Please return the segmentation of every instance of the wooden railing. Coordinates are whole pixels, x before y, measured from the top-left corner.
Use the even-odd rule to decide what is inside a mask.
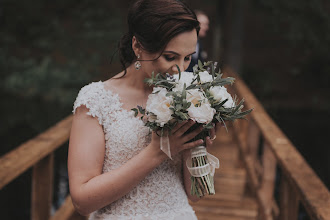
[[[297,219],[299,203],[304,206],[311,219],[330,220],[330,193],[315,173],[292,144],[267,114],[261,105],[244,83],[237,75],[227,68],[224,72],[236,78],[236,82],[233,87],[237,96],[244,97],[246,107],[254,109],[247,121],[241,120],[234,123],[235,134],[240,148],[241,156],[248,174],[248,182],[258,201],[260,209],[259,214],[259,219],[269,219],[292,220]],[[31,220],[42,220],[46,219],[59,220],[70,219],[75,212],[69,195],[64,203],[54,215],[50,214],[52,198],[54,158],[54,151],[68,141],[72,119],[71,115],[48,130],[18,147],[0,158],[0,190],[9,183],[30,168],[33,168],[32,183]],[[275,199],[274,192],[276,188],[276,178],[280,178],[279,193],[279,200]]]
[[[50,218],[53,190],[54,151],[68,141],[72,120],[72,116],[70,116],[36,137],[24,143],[15,149],[0,158],[0,190],[9,183],[16,178],[29,169],[32,168],[32,182],[31,205],[31,220],[44,220]],[[68,196],[65,202],[52,218],[60,220],[68,219],[75,212],[70,198]]]
[[[239,145],[241,156],[247,172],[249,186],[255,195],[258,201],[260,209],[259,214],[261,219],[269,219],[292,220],[297,219],[299,206],[301,203],[311,219],[326,220],[330,219],[330,192],[290,141],[283,133],[266,112],[263,107],[237,74],[236,74],[228,67],[223,70],[227,76],[232,76],[236,78],[233,88],[238,97],[245,99],[245,105],[247,109],[254,108],[247,120],[240,120],[234,123],[235,136]],[[275,190],[279,191],[276,196],[274,194]]]

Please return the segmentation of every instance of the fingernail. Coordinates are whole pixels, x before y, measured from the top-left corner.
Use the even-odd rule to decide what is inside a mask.
[[[202,140],[200,140],[199,143],[201,144],[205,141]]]

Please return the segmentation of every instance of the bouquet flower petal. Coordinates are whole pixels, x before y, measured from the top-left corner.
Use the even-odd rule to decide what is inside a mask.
[[[204,64],[199,61],[197,65],[193,68],[193,72],[181,72],[179,69],[179,74],[171,75],[167,74],[153,73],[151,77],[144,80],[148,85],[153,86],[153,92],[149,95],[145,109],[139,106],[133,110],[137,116],[140,111],[146,126],[161,136],[160,147],[172,160],[168,138],[169,131],[175,127],[178,123],[188,120],[193,120],[197,123],[187,131],[188,132],[203,124],[204,130],[194,138],[194,140],[203,139],[205,144],[206,136],[209,136],[209,130],[213,128],[215,123],[220,122],[226,127],[226,121],[233,121],[237,119],[242,119],[253,110],[251,109],[242,112],[244,100],[239,102],[228,93],[225,85],[234,84],[234,78],[230,77],[222,78],[221,70],[216,71],[216,63],[212,61],[206,62]],[[208,194],[210,195],[215,194],[213,175],[214,177],[215,168],[219,168],[219,160],[214,156],[208,153],[205,146],[199,146],[191,150],[191,157],[186,161],[186,165],[191,175],[191,194],[200,197]]]

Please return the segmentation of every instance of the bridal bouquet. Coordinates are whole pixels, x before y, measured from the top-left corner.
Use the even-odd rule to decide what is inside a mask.
[[[214,62],[210,61],[203,64],[199,61],[198,66],[193,67],[193,72],[180,72],[172,76],[168,74],[165,75],[152,73],[152,77],[144,80],[149,86],[154,86],[152,94],[149,95],[145,109],[139,106],[133,110],[137,116],[140,111],[146,126],[160,135],[161,139],[160,143],[162,151],[164,151],[172,160],[168,138],[170,132],[178,123],[188,120],[193,120],[197,123],[193,126],[187,132],[201,125],[204,127],[203,131],[193,139],[196,140],[203,139],[205,144],[206,136],[209,136],[209,130],[213,128],[216,122],[222,122],[226,128],[225,122],[243,118],[252,110],[242,111],[244,99],[239,102],[229,94],[224,86],[234,82],[234,78],[231,77],[223,78],[220,70],[216,73],[216,66]],[[207,194],[211,195],[215,194],[213,177],[215,168],[219,168],[219,160],[215,157],[207,152],[205,146],[199,146],[191,150],[191,157],[185,162],[191,175],[191,194],[200,197]]]

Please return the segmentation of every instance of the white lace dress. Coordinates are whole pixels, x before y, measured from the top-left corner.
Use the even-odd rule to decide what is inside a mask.
[[[131,191],[122,198],[89,215],[91,220],[104,220],[131,219],[137,220],[141,219],[146,220],[170,219],[181,220],[196,220],[197,218],[187,199],[182,180],[182,172],[180,155],[172,160],[168,159],[156,168],[141,182]],[[85,105],[89,110],[88,114],[97,118],[104,131],[106,144],[106,148],[103,168],[103,172],[107,172],[121,166],[137,154],[151,142],[151,135],[148,128],[144,126],[142,121],[138,118],[134,117],[134,112],[123,109],[119,96],[113,92],[105,89],[102,81],[89,84],[81,89],[75,102],[73,114],[78,106]]]

